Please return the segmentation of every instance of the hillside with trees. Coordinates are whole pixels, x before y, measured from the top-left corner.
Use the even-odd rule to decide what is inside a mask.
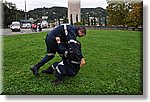
[[[65,7],[54,7],[48,8],[45,7],[41,8],[37,8],[33,10],[28,11],[27,14],[27,19],[32,18],[35,20],[40,19],[43,17],[41,16],[46,16],[48,17],[47,21],[50,22],[54,22],[55,19],[63,19],[63,23],[68,23],[68,18],[67,20],[68,15],[67,17],[68,9]],[[8,25],[10,25],[12,21],[20,20],[24,20],[25,18],[25,12],[21,10],[19,10],[16,8],[16,4],[9,2],[5,1],[7,2],[3,3],[3,27],[8,27]],[[81,8],[81,17],[83,22],[83,20],[87,21],[89,17],[93,17],[106,16],[107,14],[106,15],[106,10],[100,7],[96,8]]]
[[[55,7],[47,8],[43,7],[45,8],[39,8],[32,10],[31,9],[28,13],[28,17],[31,18],[35,19],[40,18],[43,16],[48,16],[48,21],[50,22],[54,20],[55,19],[56,19],[60,18],[65,20],[66,22],[65,18],[66,20],[67,18],[68,9],[65,7]],[[81,18],[84,19],[85,19],[89,16],[95,17],[93,16],[99,17],[100,15],[105,16],[107,15],[106,10],[100,7],[96,8],[81,8]]]
[[[66,18],[67,16],[67,8],[63,7],[54,7],[48,8],[42,7],[44,8],[37,8],[33,10],[30,10],[28,13],[28,18],[30,18],[37,19],[42,17],[43,16],[48,16],[48,21],[51,21],[58,18]]]

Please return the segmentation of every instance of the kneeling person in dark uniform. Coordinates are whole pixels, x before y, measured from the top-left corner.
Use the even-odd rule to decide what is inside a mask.
[[[58,44],[58,47],[61,53],[63,54],[62,59],[60,62],[56,62],[46,70],[43,70],[42,73],[50,74],[54,72],[55,70],[55,75],[57,79],[51,82],[55,85],[57,85],[61,83],[63,78],[66,76],[72,77],[76,76],[79,71],[81,66],[85,64],[85,61],[83,57],[81,58],[76,54],[73,52],[73,50],[61,42],[59,37],[56,37],[56,40]],[[80,51],[78,52],[81,52],[81,45],[79,41],[76,42],[77,46],[79,46],[80,50],[79,48]]]

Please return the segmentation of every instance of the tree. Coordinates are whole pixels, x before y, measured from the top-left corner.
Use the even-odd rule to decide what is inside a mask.
[[[109,1],[108,3],[107,10],[106,8],[108,15],[108,20],[109,25],[121,25],[125,26],[126,25],[134,27],[138,27],[143,25],[143,1],[141,2],[126,1],[126,2],[121,1],[113,2]]]
[[[143,22],[143,1],[141,2],[132,3],[132,8],[131,8],[127,18],[128,26],[132,26],[137,28],[137,27],[141,26],[142,28]]]
[[[8,25],[10,25],[12,21],[17,20],[23,19],[24,15],[24,12],[19,10],[17,10],[16,5],[10,2],[6,2],[2,4],[3,10],[4,10],[3,15],[3,25],[4,27],[8,27]]]
[[[109,16],[108,19],[108,23],[111,25],[121,25],[125,26],[126,24],[126,19],[128,11],[128,7],[127,9],[126,6],[124,2],[118,2],[120,1],[116,2],[110,2],[107,7],[107,9],[106,9]]]

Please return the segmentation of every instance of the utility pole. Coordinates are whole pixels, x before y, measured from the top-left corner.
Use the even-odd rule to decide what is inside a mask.
[[[26,0],[25,1],[25,20],[27,20],[27,16],[26,7]]]

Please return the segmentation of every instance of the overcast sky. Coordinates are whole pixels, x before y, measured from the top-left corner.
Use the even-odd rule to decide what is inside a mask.
[[[27,11],[32,10],[35,8],[51,7],[56,6],[68,7],[68,0],[26,0],[27,7]],[[90,8],[101,7],[105,9],[107,5],[107,4],[106,0],[80,0],[81,2],[81,8]],[[22,10],[20,9],[25,10],[25,0],[7,0],[5,1],[15,3],[18,9],[20,10]],[[4,0],[2,0],[4,1],[6,0]]]

